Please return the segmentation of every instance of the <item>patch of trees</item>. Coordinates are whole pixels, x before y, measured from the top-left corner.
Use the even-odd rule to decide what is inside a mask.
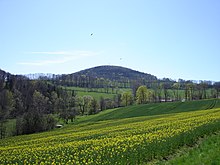
[[[145,85],[140,85],[137,89],[136,91],[132,90],[133,93],[129,92],[124,92],[122,95],[122,105],[125,106],[131,105],[134,103],[139,104],[143,104],[157,102],[181,101],[183,99],[187,101],[204,99],[215,98],[220,98],[219,96],[220,88],[220,82],[217,82],[213,83],[205,81],[201,81],[197,83],[190,81],[177,81],[179,82],[165,80],[167,81],[158,81],[157,83],[153,84],[152,88],[149,88]]]
[[[13,135],[27,134],[49,130],[55,128],[56,120],[53,114],[57,114],[58,115],[66,120],[66,116],[70,119],[74,118],[76,114],[73,108],[71,108],[75,106],[68,92],[51,84],[46,81],[34,80],[30,80],[24,76],[12,75],[3,71],[0,71],[0,138],[4,138],[6,135],[6,124],[9,119],[16,119],[16,129]],[[67,111],[69,115],[62,115]]]

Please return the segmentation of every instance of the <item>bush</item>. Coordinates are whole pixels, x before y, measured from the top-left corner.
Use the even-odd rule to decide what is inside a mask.
[[[16,123],[16,135],[27,134],[28,134],[45,131],[50,130],[54,128],[55,128],[56,122],[55,118],[52,115],[48,114],[41,115],[36,113],[30,112],[23,114],[23,117],[17,118]]]

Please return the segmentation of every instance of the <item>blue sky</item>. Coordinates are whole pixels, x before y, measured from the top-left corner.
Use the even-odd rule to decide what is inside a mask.
[[[181,78],[195,80],[207,80],[220,81],[219,67],[220,57],[220,0],[62,0],[39,0],[35,1],[23,0],[0,0],[0,68],[14,74],[43,73],[53,73],[57,74],[66,73],[71,73],[88,68],[101,65],[119,65],[143,72],[152,74],[160,78],[166,77],[176,79]]]

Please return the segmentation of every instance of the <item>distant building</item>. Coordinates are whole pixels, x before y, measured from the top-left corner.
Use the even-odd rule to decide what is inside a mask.
[[[166,99],[161,99],[160,102],[173,102],[175,100],[170,99],[164,100]]]
[[[64,126],[60,124],[58,124],[54,127],[58,128],[62,128]]]

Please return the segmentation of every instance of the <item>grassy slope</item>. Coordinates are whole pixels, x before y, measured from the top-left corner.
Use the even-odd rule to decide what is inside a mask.
[[[197,101],[181,103],[182,102],[172,103],[151,104],[143,105],[133,106],[115,109],[111,110],[107,110],[99,114],[80,118],[74,125],[69,125],[64,128],[42,133],[31,135],[27,135],[16,137],[12,137],[1,141],[0,148],[2,144],[3,149],[11,146],[12,148],[17,146],[18,148],[27,146],[32,146],[34,150],[36,147],[40,152],[42,149],[37,147],[40,146],[47,145],[44,147],[51,147],[50,143],[54,143],[53,146],[65,143],[66,145],[73,144],[77,143],[77,141],[84,143],[84,139],[102,139],[102,137],[111,137],[111,132],[108,131],[115,130],[116,135],[112,135],[113,137],[119,135],[123,134],[123,131],[130,130],[132,125],[144,122],[149,122],[148,127],[152,121],[156,127],[160,124],[167,123],[166,121],[170,116],[170,121],[180,121],[176,119],[178,115],[180,119],[185,115],[186,119],[192,115],[187,116],[186,113],[181,113],[184,112],[210,109],[220,107],[220,100],[204,100],[202,101]],[[198,111],[198,118],[200,115],[200,113],[204,115],[202,111]],[[160,122],[158,123],[155,125],[155,122]],[[219,110],[214,110],[215,111],[217,112]],[[69,149],[72,150],[72,148]]]
[[[216,108],[220,107],[220,100],[218,99],[211,99],[209,100],[203,100],[197,101],[183,102],[185,103],[179,102],[159,103],[150,104],[142,105],[135,105],[127,107],[113,109],[104,111],[98,114],[80,118],[77,122],[93,122],[105,120],[119,119],[136,117],[143,116],[149,116],[165,114],[177,113],[193,111],[198,110],[202,110]]]
[[[162,164],[171,165],[169,164],[175,165],[177,164],[186,165],[190,164],[193,165],[207,164],[205,165],[214,164],[219,164],[220,160],[219,154],[220,152],[220,132],[216,133],[218,134],[214,134],[203,139],[202,140],[199,145],[191,150],[188,151],[184,154],[179,157],[176,157],[169,161],[164,163],[160,163]]]
[[[104,161],[108,164],[115,164],[119,162],[118,164],[140,164],[148,161],[153,158],[157,159],[168,155],[176,151],[177,147],[183,144],[187,144],[194,139],[194,132],[200,133],[204,131],[203,126],[208,121],[207,118],[212,119],[220,119],[220,109],[212,109],[206,111],[202,110],[193,112],[176,113],[163,115],[147,116],[102,121],[91,124],[92,123],[83,123],[52,131],[37,134],[20,136],[1,140],[0,147],[0,164],[12,164],[14,163],[25,164],[39,164],[39,162],[43,162],[47,164],[52,164],[54,160],[57,164],[61,162],[65,164],[70,161],[75,161],[68,164],[85,164],[81,162],[92,161],[96,161],[98,157],[100,165]],[[194,129],[191,134],[189,128],[199,128],[199,130]],[[214,126],[212,125],[207,129],[209,130]],[[76,157],[70,157],[76,154]],[[199,137],[197,133],[195,137]],[[76,163],[79,159],[80,163]],[[191,141],[189,137],[193,138]],[[164,141],[161,139],[167,139]],[[202,131],[200,128],[201,125]]]
[[[15,131],[16,123],[16,119],[10,119],[10,121],[9,119],[7,123],[6,121],[6,137],[14,136],[13,135],[13,134]]]
[[[77,95],[80,96],[90,95],[91,96],[97,100],[100,100],[101,97],[106,98],[108,98],[113,99],[117,94],[116,95],[116,90],[115,89],[112,94],[111,91],[112,93],[111,89],[109,89],[109,93],[105,93],[105,92],[104,88],[95,89],[99,91],[98,92],[92,91],[86,88],[74,87],[64,87],[69,90],[73,90],[76,91]],[[131,89],[121,88],[117,91],[119,94],[123,94],[122,93],[127,91],[131,91]]]

